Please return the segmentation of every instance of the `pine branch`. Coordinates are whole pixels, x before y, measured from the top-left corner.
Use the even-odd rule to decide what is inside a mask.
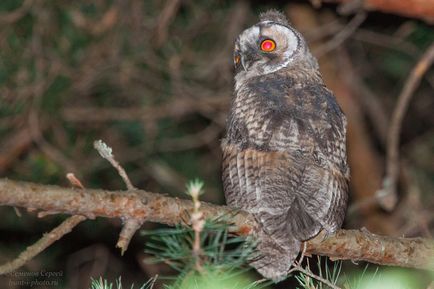
[[[186,221],[186,214],[191,214],[194,209],[192,201],[170,197],[141,190],[115,191],[110,191],[98,189],[90,189],[80,190],[55,186],[16,181],[5,179],[0,179],[0,205],[42,210],[51,213],[61,213],[73,215],[81,215],[91,219],[96,217],[121,218],[125,220],[133,219],[175,225]],[[434,241],[420,238],[396,238],[371,234],[365,230],[340,230],[336,234],[325,239],[320,235],[307,242],[306,254],[328,255],[331,259],[342,259],[361,260],[383,265],[388,265],[434,270]],[[220,218],[229,217],[234,224],[234,232],[245,235],[254,231],[255,221],[248,213],[241,211],[236,213],[228,207],[202,203],[201,207],[205,218]]]

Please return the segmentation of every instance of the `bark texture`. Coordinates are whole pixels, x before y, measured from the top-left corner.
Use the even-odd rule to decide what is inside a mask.
[[[89,189],[83,190],[4,179],[0,179],[0,205],[7,206],[14,206],[45,211],[45,213],[61,213],[73,215],[82,215],[90,218],[101,217],[131,219],[136,219],[173,225],[183,222],[188,219],[187,214],[193,212],[193,203],[189,200],[174,198],[141,190],[123,191],[110,191],[98,189]],[[434,244],[433,240],[418,238],[398,238],[375,235],[363,230],[340,230],[336,234],[325,239],[321,234],[307,242],[307,254],[327,255],[332,259],[342,259],[361,260],[383,265],[388,265],[434,270]],[[219,206],[206,203],[202,203],[201,208],[207,218],[226,218],[235,225],[235,231],[239,234],[249,234],[254,232],[256,224],[253,218],[247,213],[242,211],[236,212],[225,206]]]

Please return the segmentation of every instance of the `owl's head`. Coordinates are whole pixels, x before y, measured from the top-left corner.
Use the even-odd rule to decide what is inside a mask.
[[[275,10],[270,10],[260,15],[260,22],[243,31],[236,40],[234,52],[234,61],[237,78],[247,78],[259,75],[268,74],[290,66],[295,63],[301,60],[305,60],[314,67],[317,66],[316,61],[311,55],[301,34],[290,26],[284,14]]]

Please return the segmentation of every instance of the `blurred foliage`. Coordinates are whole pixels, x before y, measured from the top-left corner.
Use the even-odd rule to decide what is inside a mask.
[[[358,282],[358,286],[355,288],[366,289],[392,289],[411,289],[424,288],[425,286],[423,281],[413,274],[401,269],[395,269],[393,270],[386,270],[380,274],[375,276],[369,275],[363,276]]]
[[[0,173],[2,177],[69,186],[64,174],[72,171],[85,186],[112,189],[124,188],[122,181],[108,163],[99,157],[92,144],[95,139],[102,139],[113,148],[116,158],[125,168],[135,186],[151,191],[181,196],[186,180],[198,177],[206,182],[206,190],[203,200],[224,203],[220,179],[220,144],[232,91],[232,52],[234,40],[242,30],[256,21],[258,12],[270,7],[287,11],[289,2],[309,6],[306,1],[175,1],[110,0],[82,1],[0,0]],[[406,77],[423,52],[434,40],[433,27],[417,20],[371,12],[363,25],[341,46],[347,51],[357,74],[389,118]],[[432,95],[434,84],[434,70],[430,69],[414,96],[403,125],[402,136],[402,160],[410,170],[404,175],[412,180],[412,198],[405,200],[420,209],[407,209],[387,220],[399,226],[398,235],[428,235],[433,233],[434,149],[434,99]],[[143,265],[137,252],[142,252],[143,240],[136,238],[122,260],[114,247],[120,226],[119,220],[98,220],[86,222],[47,251],[26,269],[31,270],[49,264],[59,264],[89,250],[95,257],[86,252],[76,265],[84,271],[70,271],[77,288],[88,288],[89,275],[103,275],[96,268],[140,282],[153,275],[155,269]],[[0,260],[6,260],[54,226],[62,217],[36,219],[26,213],[19,220],[11,208],[1,208]],[[336,6],[326,5],[321,9],[312,11],[320,18],[328,17],[330,23],[313,31],[304,31],[308,42],[321,39],[327,44],[351,19],[335,14]],[[381,161],[385,156],[384,137],[376,135],[373,128],[368,135]],[[364,105],[363,116],[369,128],[377,126]],[[95,243],[101,243],[101,251],[92,249]],[[147,229],[153,229],[154,225],[146,223]],[[98,266],[88,265],[98,259]],[[326,58],[337,53],[332,51]]]

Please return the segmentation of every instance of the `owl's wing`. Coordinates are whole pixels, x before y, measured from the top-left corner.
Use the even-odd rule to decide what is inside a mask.
[[[317,234],[320,230],[305,230],[314,224],[314,227],[324,228],[328,233],[334,233],[342,224],[346,210],[347,200],[348,180],[339,171],[331,171],[312,162],[307,162],[304,160],[303,171],[298,186],[291,191],[295,195],[293,205],[288,212],[289,225],[289,229],[296,237],[301,231],[305,235],[298,236],[301,240],[305,240]],[[297,219],[300,215],[309,220],[309,224],[291,221],[291,219]],[[301,210],[304,214],[299,214]]]
[[[305,87],[299,91],[288,89],[288,109],[291,117],[286,117],[281,126],[274,131],[274,137],[284,135],[288,126],[297,132],[297,139],[298,149],[288,143],[283,145],[281,149],[287,152],[290,156],[300,160],[303,171],[300,184],[295,190],[296,199],[306,213],[329,232],[333,232],[342,225],[346,210],[349,172],[346,157],[346,120],[332,93],[322,85],[317,84]],[[272,146],[273,137],[269,142]]]
[[[294,158],[286,152],[280,152],[262,151],[250,148],[241,150],[235,145],[225,143],[222,145],[223,151],[223,185],[228,205],[246,210],[253,214],[264,231],[282,246],[288,246],[290,239],[305,240],[317,234],[321,228],[321,224],[312,217],[303,206],[304,201],[299,198],[297,190],[303,189],[302,184],[305,180],[304,163]],[[290,249],[298,254],[299,247]]]
[[[260,254],[249,263],[263,275],[274,280],[280,280],[290,268],[300,249],[300,241],[289,233],[287,226],[287,212],[294,200],[287,192],[288,178],[286,178],[290,170],[286,152],[266,152],[250,148],[243,148],[236,144],[228,143],[225,139],[222,143],[223,154],[222,177],[227,205],[248,211],[255,217],[260,228],[257,233],[259,243],[256,248]],[[300,216],[300,222],[305,222],[307,219]]]
[[[348,170],[346,162],[345,139],[345,118],[330,91],[320,85],[305,87],[299,91],[289,88],[281,90],[287,97],[286,103],[279,100],[283,98],[274,91],[255,91],[265,100],[263,105],[270,106],[274,111],[269,114],[270,120],[264,123],[268,126],[261,130],[261,147],[252,143],[240,145],[236,138],[230,138],[231,142],[223,140],[223,184],[228,205],[249,211],[256,217],[266,232],[284,243],[289,237],[304,240],[311,238],[324,228],[331,233],[341,226],[345,214],[347,198],[347,182]],[[246,135],[238,139],[249,139]],[[244,130],[240,129],[238,133],[242,134]]]

